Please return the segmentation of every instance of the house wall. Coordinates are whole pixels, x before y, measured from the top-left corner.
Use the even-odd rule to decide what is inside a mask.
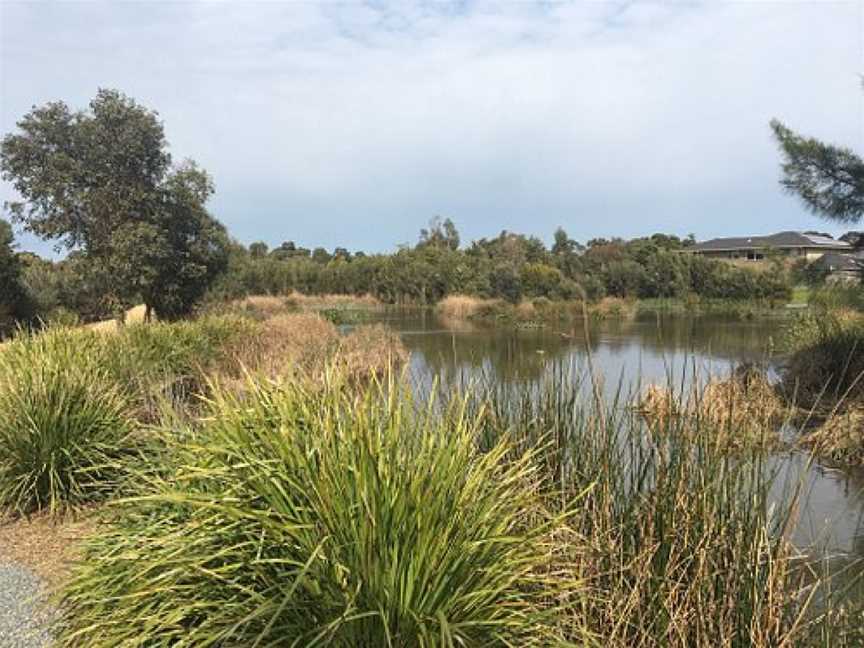
[[[750,261],[757,261],[767,259],[778,254],[790,258],[804,258],[808,261],[813,261],[822,257],[827,251],[819,248],[797,248],[747,249],[742,248],[737,250],[717,251],[703,251],[698,253],[706,257],[720,259]]]

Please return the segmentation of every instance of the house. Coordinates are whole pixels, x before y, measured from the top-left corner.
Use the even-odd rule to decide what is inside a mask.
[[[839,254],[835,252],[829,252],[824,254],[817,260],[813,262],[812,267],[825,276],[827,281],[832,282],[851,282],[860,281],[864,272],[864,257],[858,254]]]
[[[718,238],[695,244],[688,248],[689,252],[714,258],[729,259],[759,260],[775,255],[793,258],[804,258],[810,261],[818,259],[827,253],[844,254],[851,254],[854,248],[851,244],[822,235],[789,231],[763,236]]]

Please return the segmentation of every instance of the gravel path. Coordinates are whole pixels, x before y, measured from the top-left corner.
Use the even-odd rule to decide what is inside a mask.
[[[16,564],[7,562],[0,562],[0,648],[46,648],[50,643],[50,637],[45,627],[50,614],[41,604],[44,596],[44,587],[40,579],[27,569]]]

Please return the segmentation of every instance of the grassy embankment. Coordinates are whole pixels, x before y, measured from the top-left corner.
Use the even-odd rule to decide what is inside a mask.
[[[19,338],[0,352],[6,378],[0,385],[0,413],[11,432],[0,437],[3,451],[0,496],[10,512],[67,512],[107,501],[89,521],[92,537],[79,549],[81,560],[62,590],[61,646],[164,645],[264,645],[290,638],[300,645],[363,646],[527,645],[704,646],[857,645],[861,617],[832,603],[830,581],[808,566],[787,539],[795,505],[769,506],[770,477],[762,470],[763,447],[745,462],[716,439],[730,436],[734,418],[667,417],[650,425],[628,409],[584,398],[579,384],[558,376],[537,391],[478,385],[417,404],[404,382],[381,365],[387,337],[359,341],[381,382],[361,380],[341,356],[351,345],[314,314],[270,314],[265,317],[207,317],[192,323],[131,326],[109,334],[63,327]]]

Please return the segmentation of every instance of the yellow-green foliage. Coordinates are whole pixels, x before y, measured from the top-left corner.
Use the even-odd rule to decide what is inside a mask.
[[[515,454],[510,442],[502,440],[483,453],[477,451],[475,421],[466,418],[463,403],[421,408],[395,384],[370,389],[358,399],[338,382],[310,390],[294,382],[280,386],[250,385],[242,399],[219,391],[201,428],[173,434],[176,472],[151,479],[142,497],[118,504],[113,523],[93,540],[63,599],[62,645],[97,647],[166,645],[205,646],[291,645],[360,648],[411,646],[548,646],[561,644],[555,606],[568,590],[575,595],[579,587],[565,570],[552,570],[549,559],[555,534],[563,530],[563,517],[551,517],[545,509],[543,476],[532,452]]]
[[[21,334],[0,351],[0,507],[22,513],[44,510],[58,512],[68,507],[104,498],[113,491],[123,471],[123,460],[132,454],[137,444],[133,437],[135,427],[132,400],[102,363],[104,344],[98,333],[59,327],[37,335]]]

